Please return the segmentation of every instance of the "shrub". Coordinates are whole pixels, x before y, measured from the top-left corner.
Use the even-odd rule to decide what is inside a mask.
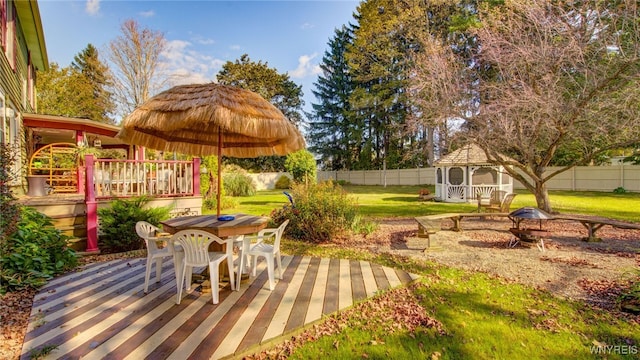
[[[202,164],[206,169],[206,171],[200,174],[200,191],[204,201],[211,199],[213,199],[214,207],[215,207],[216,192],[217,182],[217,157],[213,155],[211,156],[207,156],[202,158]],[[224,184],[223,186],[222,186],[224,191]]]
[[[5,253],[5,247],[8,237],[16,230],[19,217],[20,209],[16,203],[10,185],[12,178],[11,169],[15,159],[15,153],[9,144],[0,143],[0,257]]]
[[[29,207],[22,207],[20,213],[21,218],[17,225],[17,230],[9,236],[5,245],[6,251],[0,258],[0,293],[31,287],[36,288],[45,284],[47,280],[55,275],[74,268],[77,264],[77,258],[75,252],[67,246],[68,237],[54,227],[51,218]]]
[[[285,168],[292,176],[295,182],[316,183],[317,171],[316,162],[312,154],[307,150],[301,150],[287,155],[285,162]]]
[[[618,302],[621,310],[627,312],[635,314],[640,314],[640,270],[634,270],[632,278],[627,286],[618,297]]]
[[[222,198],[221,204],[221,208],[222,210],[237,207],[239,204],[239,200],[233,197],[226,196]],[[215,208],[215,203],[213,208]]]
[[[623,187],[618,187],[612,191],[614,192],[612,193],[618,194],[622,194],[626,193],[626,189]]]
[[[286,189],[290,189],[292,184],[292,183],[291,179],[287,176],[283,175],[279,177],[275,183],[275,189],[285,190]]]
[[[224,172],[223,177],[224,189],[226,194],[230,196],[250,196],[255,195],[256,191],[256,186],[252,178],[247,175],[245,171],[239,168],[236,168],[229,172],[228,170]]]
[[[357,233],[365,235],[369,235],[376,231],[378,227],[378,224],[374,222],[366,220],[359,215],[354,219],[351,230],[355,233]]]
[[[343,189],[332,182],[325,182],[318,184],[293,184],[291,195],[293,197],[295,206],[287,205],[280,209],[273,210],[271,217],[277,225],[289,218],[290,222],[286,230],[288,236],[295,239],[318,243],[330,241],[335,238],[344,236],[349,234],[357,220],[357,203]]]
[[[235,198],[231,197],[226,197],[226,196],[222,198],[220,208],[221,206],[221,210],[233,208],[239,205],[239,201]],[[215,198],[213,199],[205,199],[203,202],[203,208],[206,210],[217,210],[217,203]]]
[[[99,209],[98,212],[102,234],[99,243],[100,250],[106,253],[122,252],[141,249],[145,248],[144,241],[139,238],[135,230],[135,226],[138,221],[146,221],[157,226],[160,221],[169,218],[170,207],[143,208],[149,202],[149,198],[145,197],[139,197],[128,200],[118,199],[113,201],[110,208]]]
[[[216,209],[217,204],[215,199],[208,198],[203,200],[203,208],[207,210],[214,209]]]

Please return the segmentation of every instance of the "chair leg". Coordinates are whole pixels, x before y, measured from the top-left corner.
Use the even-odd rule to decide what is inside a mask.
[[[219,287],[218,280],[219,276],[218,271],[218,266],[219,265],[210,263],[209,265],[210,279],[211,287],[212,299],[213,305],[218,304],[219,300]]]
[[[148,257],[146,261],[145,277],[144,292],[144,293],[148,293],[148,288],[150,277],[152,261],[151,257]]]
[[[239,251],[238,268],[237,276],[236,279],[235,290],[238,291],[240,287],[241,280],[242,274],[245,270],[245,262],[244,255],[242,251]]]
[[[156,266],[156,283],[158,283],[160,282],[161,274],[162,270],[163,258],[157,258],[155,262]]]
[[[256,277],[256,276],[257,270],[256,272],[257,266],[257,256],[255,255],[251,255],[251,263],[252,273],[252,277]]]
[[[282,271],[281,256],[279,252],[275,254],[274,255],[276,260],[278,271],[278,278],[280,279],[284,278],[282,276]]]
[[[185,277],[186,285],[186,290],[190,290],[191,288],[192,277],[193,271],[193,267],[189,266],[187,266],[185,271],[183,273]]]
[[[181,272],[182,275],[180,277],[178,285],[177,283],[177,287],[176,304],[178,304],[179,305],[181,301],[181,297],[182,291],[184,284],[185,278],[187,273],[186,269],[186,265],[183,265]]]
[[[231,288],[232,291],[236,289],[235,284],[235,280],[233,268],[233,259],[232,255],[228,255],[227,258],[228,271],[229,275],[229,280]]]
[[[267,266],[269,281],[269,286],[270,290],[273,290],[275,285],[274,272],[274,257],[271,255],[266,255],[265,258],[267,262]]]
[[[179,287],[181,283],[181,279],[183,278],[182,271],[182,267],[183,267],[182,263],[182,259],[177,257],[178,256],[174,256],[173,260],[174,264],[174,268],[176,283],[176,287],[178,288]]]

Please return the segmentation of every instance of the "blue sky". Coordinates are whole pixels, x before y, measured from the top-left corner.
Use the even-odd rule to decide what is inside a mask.
[[[65,68],[73,61],[73,57],[91,43],[103,54],[107,52],[108,43],[121,34],[120,27],[126,19],[134,19],[143,27],[162,32],[168,42],[168,48],[163,58],[171,72],[183,75],[180,83],[200,83],[213,81],[216,75],[226,61],[234,61],[244,54],[248,54],[251,60],[265,62],[280,73],[288,73],[292,81],[303,87],[305,110],[309,111],[313,102],[317,102],[311,91],[319,73],[318,65],[336,28],[353,21],[353,14],[360,2],[347,0],[247,1],[173,1],[159,0],[149,1],[131,0],[127,1],[113,0],[39,0],[39,5],[49,60]]]

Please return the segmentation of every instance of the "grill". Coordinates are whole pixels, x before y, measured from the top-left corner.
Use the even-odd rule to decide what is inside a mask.
[[[509,219],[511,219],[513,223],[513,227],[508,230],[517,237],[509,241],[509,247],[515,247],[520,241],[533,242],[538,242],[538,248],[542,251],[544,251],[544,243],[543,238],[548,236],[549,232],[546,230],[542,229],[542,221],[545,220],[553,219],[553,216],[540,209],[533,207],[524,207],[513,211],[509,215]],[[539,225],[538,229],[521,228],[521,222],[525,220],[539,220]]]
[[[554,217],[540,209],[533,207],[524,207],[519,209],[515,210],[509,214],[509,218],[514,219],[512,218],[521,219],[532,219],[545,220],[552,219]]]

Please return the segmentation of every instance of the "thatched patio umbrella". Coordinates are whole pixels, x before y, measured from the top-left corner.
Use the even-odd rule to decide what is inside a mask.
[[[243,158],[274,155],[284,155],[305,148],[305,142],[300,132],[278,109],[258,94],[244,89],[212,83],[175,86],[151,98],[138,107],[124,119],[117,137],[129,143],[163,151],[173,151],[185,154],[202,156],[218,154],[218,192],[220,191],[220,157],[225,156]],[[220,215],[220,197],[218,193],[217,214]]]

